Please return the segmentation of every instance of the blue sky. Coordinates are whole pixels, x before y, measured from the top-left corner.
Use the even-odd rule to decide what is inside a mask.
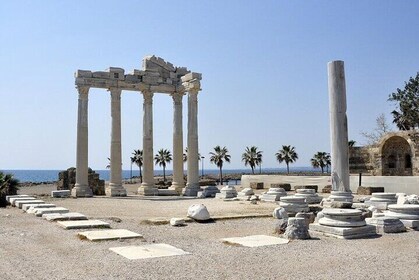
[[[246,146],[254,145],[264,152],[263,167],[279,167],[274,155],[282,145],[294,145],[300,159],[293,166],[310,166],[309,160],[317,150],[330,152],[327,80],[327,62],[333,60],[345,60],[348,108],[349,138],[364,143],[360,132],[373,130],[378,115],[384,112],[389,122],[394,105],[387,101],[388,95],[418,71],[419,62],[417,29],[419,25],[419,2],[415,1],[146,1],[46,1],[0,1],[0,18],[0,165],[0,169],[63,169],[75,165],[77,98],[73,74],[78,69],[103,70],[111,66],[121,67],[128,71],[141,68],[141,60],[146,55],[155,54],[178,66],[185,66],[192,70],[203,74],[202,91],[199,95],[199,139],[200,151],[206,158],[205,166],[209,168],[208,154],[215,145],[227,146],[233,161],[225,168],[245,168],[240,158]],[[108,91],[91,89],[89,97],[89,165],[96,169],[105,169],[110,148],[110,97]],[[139,93],[122,92],[122,129],[123,169],[129,169],[129,157],[134,149],[142,148],[142,97]],[[168,95],[156,94],[154,100],[154,149],[167,148],[172,150],[172,101]],[[186,106],[183,120],[186,144]]]

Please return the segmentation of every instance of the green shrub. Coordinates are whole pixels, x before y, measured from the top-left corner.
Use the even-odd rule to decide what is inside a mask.
[[[4,174],[4,173],[0,171],[0,207],[6,207],[7,205],[6,196],[9,195],[16,195],[19,188],[18,189],[19,182],[17,179],[13,178],[13,174]]]

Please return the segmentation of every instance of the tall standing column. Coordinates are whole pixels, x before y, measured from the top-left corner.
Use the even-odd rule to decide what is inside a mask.
[[[76,180],[75,187],[72,189],[71,194],[74,197],[89,197],[93,196],[92,190],[88,184],[88,99],[89,87],[83,87],[79,86],[77,88],[79,96],[78,97],[78,110],[77,133],[76,170]]]
[[[187,183],[186,187],[184,191],[184,195],[189,196],[196,196],[199,189],[199,174],[198,139],[198,126],[197,117],[198,111],[197,100],[198,90],[194,89],[190,89],[188,93],[188,134],[187,145],[188,149],[187,156]]]
[[[143,105],[143,182],[138,191],[139,194],[148,195],[157,195],[158,191],[154,184],[154,176],[153,153],[153,97],[153,93],[149,91],[142,92],[144,100]]]
[[[331,148],[331,157],[332,191],[331,198],[337,200],[351,201],[352,197],[350,189],[349,170],[348,147],[348,130],[346,110],[347,110],[346,95],[346,88],[344,66],[344,61],[332,61],[328,63],[328,80],[329,98],[330,120]]]
[[[182,103],[183,93],[173,93],[172,95],[174,112],[173,127],[173,180],[172,185],[169,189],[176,190],[179,194],[184,187],[183,155],[183,142],[182,111]]]
[[[107,196],[125,196],[127,195],[126,191],[122,185],[122,166],[121,143],[121,90],[112,88],[109,89],[111,98],[111,117],[112,121],[111,128],[111,139],[110,160],[111,158],[110,167],[110,182],[105,191]]]

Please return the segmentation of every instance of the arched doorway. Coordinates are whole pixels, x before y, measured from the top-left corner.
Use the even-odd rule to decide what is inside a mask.
[[[398,136],[393,136],[386,140],[382,148],[381,154],[382,166],[382,175],[387,176],[407,176],[412,175],[412,153],[411,148],[408,142],[405,138]]]

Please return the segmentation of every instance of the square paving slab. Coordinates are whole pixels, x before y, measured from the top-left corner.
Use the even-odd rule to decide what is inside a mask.
[[[16,204],[14,204],[18,201],[23,200],[27,201],[30,200],[36,200],[36,198],[32,197],[13,197],[9,199],[9,201],[12,206],[16,206]]]
[[[88,231],[78,233],[78,236],[82,238],[86,238],[91,241],[96,241],[111,240],[120,239],[139,238],[143,238],[143,236],[134,232],[124,229],[112,229],[110,230]]]
[[[15,202],[16,207],[17,207],[21,209],[23,208],[23,205],[34,204],[44,204],[46,203],[42,200],[37,200],[37,199],[35,200],[19,200]]]
[[[110,228],[110,224],[109,223],[98,220],[82,220],[80,221],[59,221],[57,222],[58,224],[66,229],[75,229],[94,228]]]
[[[43,214],[42,217],[47,220],[50,221],[61,221],[80,220],[85,220],[89,219],[83,214],[74,212],[68,212],[70,213],[66,213],[60,214],[61,213],[55,214]]]
[[[239,245],[247,247],[256,247],[274,245],[283,244],[287,244],[290,240],[271,236],[263,235],[254,235],[252,236],[240,237],[230,238],[226,238],[222,239],[223,242],[227,244],[235,245]]]
[[[50,208],[39,208],[35,211],[33,213],[38,217],[42,217],[42,215],[47,214],[55,214],[60,213],[60,214],[64,213],[68,213],[70,211],[66,208],[62,207],[54,207]],[[28,211],[27,211],[28,213],[30,212]]]
[[[13,198],[20,198],[18,197],[22,198],[27,197],[31,197],[28,195],[8,195],[7,197],[6,195],[6,199],[9,203],[10,201],[10,199]]]
[[[160,243],[162,244],[152,244],[139,246],[116,247],[108,249],[126,258],[131,260],[152,258],[163,257],[183,255],[191,254],[189,253],[177,248],[170,245]]]

